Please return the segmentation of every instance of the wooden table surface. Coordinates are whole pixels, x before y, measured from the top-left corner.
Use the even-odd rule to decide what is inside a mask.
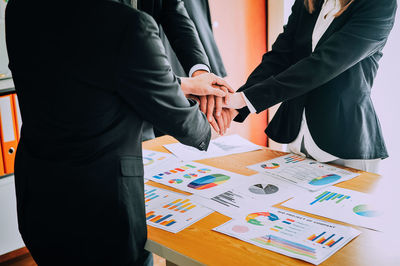
[[[152,252],[178,265],[270,265],[312,265],[312,264],[276,253],[228,236],[211,230],[231,219],[226,216],[215,212],[210,215],[176,234],[171,233],[148,225],[148,241],[146,248]],[[347,168],[348,170],[361,173],[358,177],[341,183],[336,186],[367,193],[372,193],[376,200],[382,202],[383,210],[391,213],[384,233],[370,230],[310,214],[283,207],[279,204],[273,206],[304,215],[335,223],[348,225],[360,230],[361,234],[320,265],[338,265],[342,266],[349,265],[354,266],[377,265],[381,266],[400,265],[400,222],[398,200],[395,193],[397,188],[392,187],[399,182],[383,182],[390,177],[382,177],[378,175]],[[284,155],[286,153],[270,150],[266,148],[262,150],[196,161],[198,162],[248,176],[257,173],[245,167],[246,166]],[[165,136],[144,142],[143,148],[156,151],[168,152],[162,145],[177,142],[171,137]],[[180,191],[148,180],[147,184],[175,191]]]

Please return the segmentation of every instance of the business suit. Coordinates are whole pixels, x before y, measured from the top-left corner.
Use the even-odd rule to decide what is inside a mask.
[[[211,25],[211,20],[208,2],[207,0],[138,0],[138,8],[154,17],[160,28],[160,36],[164,45],[174,73],[180,76],[187,76],[191,68],[197,64],[203,64],[209,66],[212,72],[219,76],[226,77],[226,72],[223,63],[213,36]]]
[[[208,12],[208,3],[201,9],[197,9],[195,14],[192,4],[179,0],[137,0],[137,7],[138,9],[147,13],[153,17],[157,23],[160,30],[159,34],[163,44],[173,71],[177,75],[183,77],[188,76],[191,69],[194,65],[202,64],[206,66],[214,73],[221,76],[227,76],[211,31],[210,24],[205,20],[203,12]],[[164,134],[161,129],[153,129],[153,125],[146,123],[144,127],[143,140],[147,140]],[[131,0],[123,0],[125,4],[131,6]]]
[[[342,159],[369,159],[384,158],[388,156],[379,124],[370,97],[371,87],[377,71],[379,60],[382,56],[382,51],[393,24],[397,5],[395,0],[375,1],[355,0],[344,13],[334,20],[317,44],[315,51],[311,53],[311,37],[323,0],[318,1],[317,9],[312,15],[307,11],[302,0],[297,0],[293,6],[291,15],[283,33],[279,35],[270,52],[265,54],[261,63],[249,77],[246,83],[240,89],[258,112],[282,102],[276,114],[266,130],[267,135],[275,141],[282,143],[291,143],[298,136],[304,110],[311,135],[316,144],[323,150]],[[249,112],[247,107],[240,110],[237,121],[243,121]]]
[[[60,10],[58,2],[45,0],[37,3],[26,0],[10,0],[7,10],[7,42],[10,64],[20,104],[23,123],[21,137],[16,157],[15,172],[19,229],[24,240],[34,259],[41,265],[141,265],[148,256],[143,248],[147,237],[144,206],[141,137],[143,121],[149,121],[187,145],[203,149],[207,148],[210,138],[210,127],[197,105],[185,98],[170,68],[158,35],[158,28],[150,16],[119,3],[108,1],[79,1]],[[32,32],[31,27],[39,30]]]

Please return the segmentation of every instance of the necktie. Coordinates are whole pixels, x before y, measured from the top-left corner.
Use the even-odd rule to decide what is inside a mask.
[[[137,0],[131,0],[131,4],[134,9],[137,9]]]

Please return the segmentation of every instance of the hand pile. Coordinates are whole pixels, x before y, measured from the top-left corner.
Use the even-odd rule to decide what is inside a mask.
[[[230,126],[231,122],[238,113],[236,109],[240,109],[246,105],[241,93],[235,93],[235,91],[225,80],[211,73],[204,71],[196,71],[191,78],[181,78],[181,87],[187,98],[195,99],[199,103],[201,111],[206,114],[207,118],[211,125],[218,134],[224,135]]]

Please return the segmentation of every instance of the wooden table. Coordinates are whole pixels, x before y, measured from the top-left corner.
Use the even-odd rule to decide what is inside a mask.
[[[255,265],[312,265],[306,262],[288,257],[239,240],[211,230],[231,219],[219,213],[215,212],[210,215],[178,233],[174,234],[148,225],[148,241],[145,249],[167,259],[167,265]],[[338,184],[337,186],[362,192],[373,193],[377,200],[381,201],[386,210],[393,214],[388,221],[387,230],[383,233],[354,226],[353,227],[361,231],[361,235],[356,238],[320,265],[353,265],[377,265],[381,266],[400,265],[400,236],[399,232],[400,222],[399,216],[400,208],[395,200],[400,193],[392,195],[398,189],[393,187],[396,182],[388,183],[383,182],[384,178],[378,175],[351,169],[347,169],[355,172],[359,172],[361,175],[351,180]],[[284,155],[285,153],[271,150],[264,148],[263,150],[203,160],[199,160],[198,162],[248,176],[257,173],[246,168],[246,166]],[[144,142],[143,147],[155,151],[168,152],[162,145],[177,142],[171,137],[165,136],[150,141]],[[290,209],[277,204],[275,207],[292,211],[304,215],[335,223],[353,226],[348,224]],[[147,184],[176,191],[180,191],[148,180]]]

